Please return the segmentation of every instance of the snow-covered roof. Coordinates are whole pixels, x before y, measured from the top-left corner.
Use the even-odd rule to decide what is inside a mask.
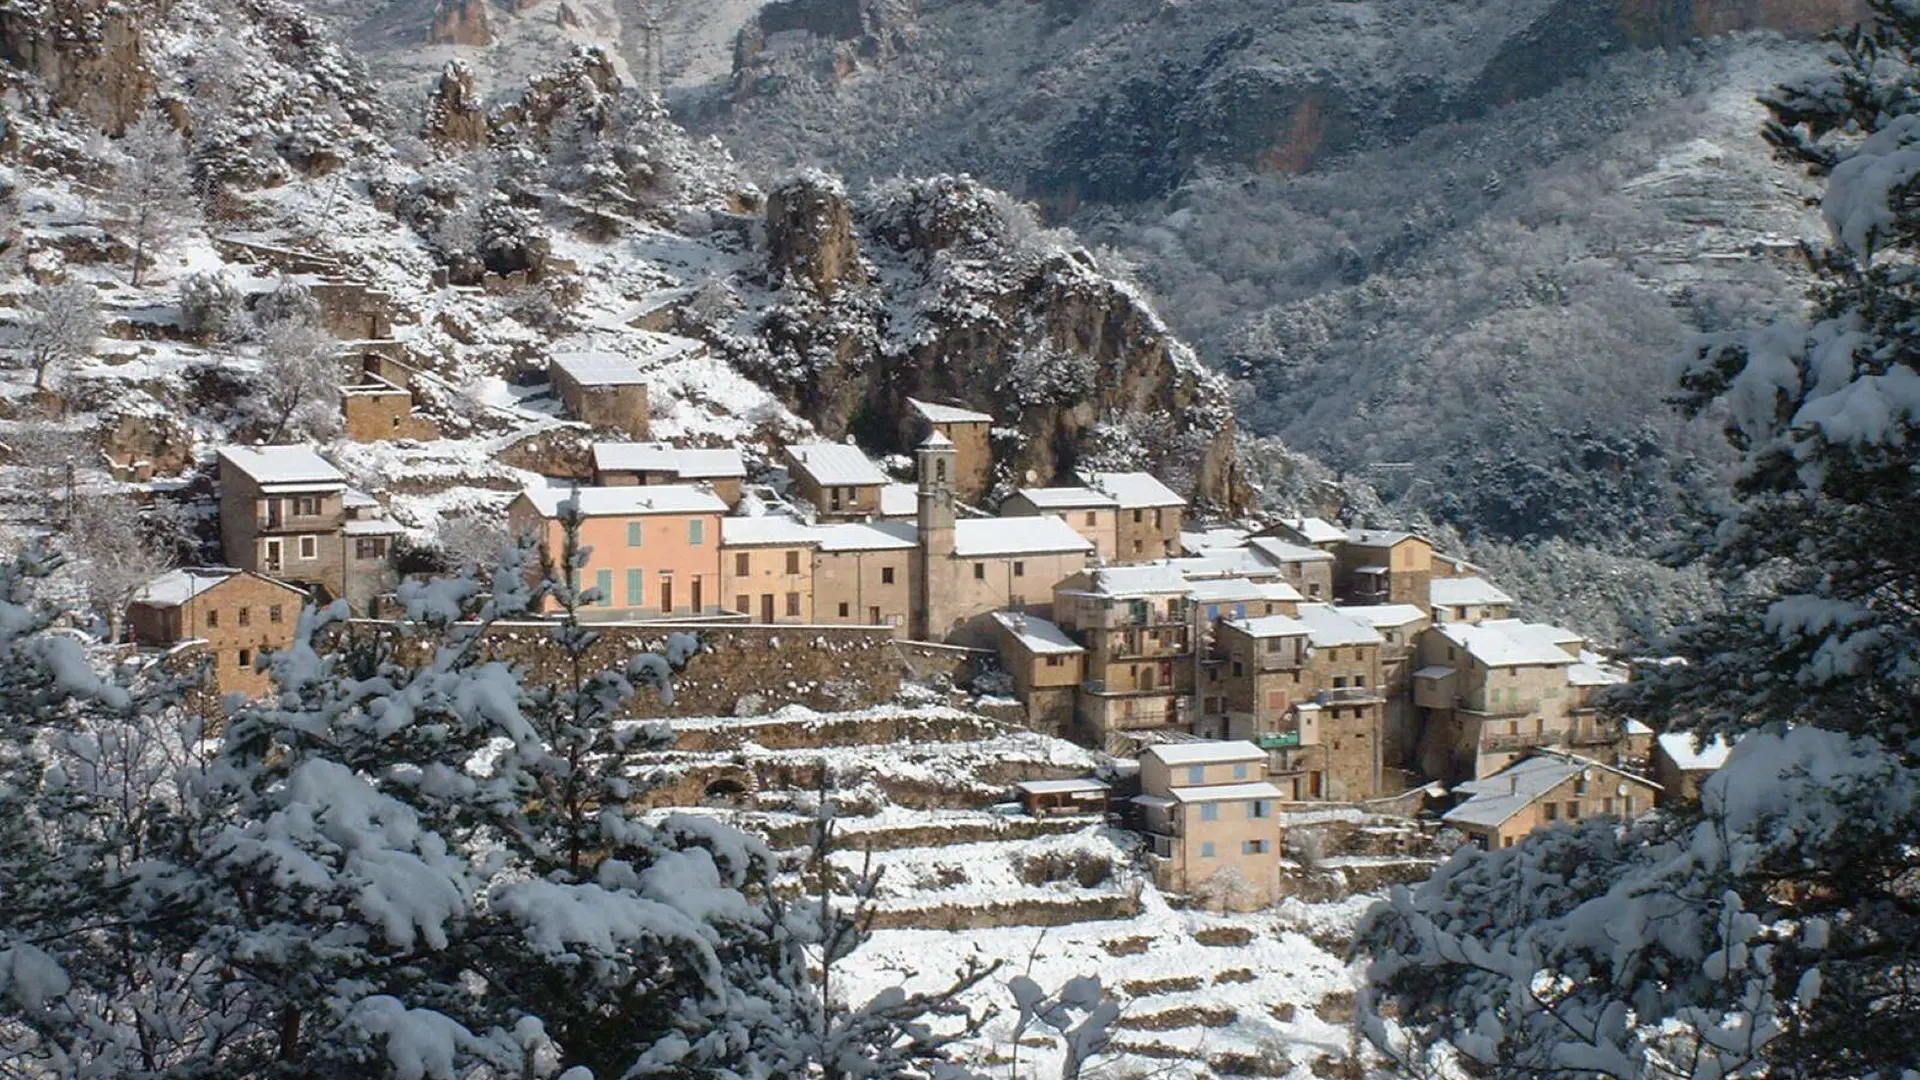
[[[1066,635],[1057,625],[1047,620],[1012,611],[995,611],[992,616],[999,625],[1018,640],[1030,652],[1043,655],[1063,655],[1083,653],[1085,649]]]
[[[1518,619],[1509,619],[1484,620],[1482,625],[1490,626],[1515,636],[1555,646],[1572,655],[1578,654],[1585,645],[1585,638],[1577,632],[1548,623],[1531,623]]]
[[[957,557],[968,558],[1069,552],[1092,552],[1095,546],[1055,515],[1042,515],[1030,517],[960,519],[954,523],[954,550]]]
[[[376,508],[380,505],[374,497],[360,489],[348,487],[343,496],[343,507],[348,510],[372,508]]]
[[[1479,624],[1450,623],[1435,628],[1448,640],[1488,667],[1502,667],[1575,663],[1576,658],[1542,636],[1512,630],[1513,620],[1493,620]]]
[[[342,523],[342,530],[345,535],[354,536],[399,535],[405,533],[405,528],[394,522],[380,519],[355,519]]]
[[[1248,600],[1297,601],[1302,598],[1297,590],[1283,582],[1259,583],[1243,577],[1191,581],[1187,583],[1188,597],[1199,603],[1229,603]]]
[[[919,444],[919,448],[950,449],[954,447],[952,440],[940,432],[936,430],[929,433]]]
[[[660,442],[629,443],[615,442],[595,442],[592,447],[593,466],[601,472],[669,472],[686,479],[743,479],[746,474],[744,459],[737,448],[684,449]]]
[[[1309,603],[1300,605],[1298,609],[1299,620],[1307,625],[1311,634],[1311,643],[1316,647],[1337,647],[1349,645],[1381,644],[1384,640],[1374,626],[1368,622],[1351,616],[1329,604]]]
[[[1136,565],[1104,567],[1092,571],[1086,593],[1114,598],[1187,593],[1188,584],[1177,569],[1163,564]]]
[[[577,496],[579,511],[583,517],[620,516],[673,513],[726,513],[726,503],[709,491],[689,485],[652,485],[642,486],[565,488],[561,487],[529,488],[524,494],[545,518],[558,517],[562,503]]]
[[[1606,773],[1617,779],[1620,792],[1624,794],[1629,780],[1658,789],[1653,782],[1626,774],[1605,764],[1576,756],[1557,753],[1543,753],[1526,758],[1491,776],[1457,785],[1455,789],[1472,797],[1444,815],[1443,820],[1454,823],[1490,827],[1498,826],[1569,779],[1589,771],[1596,776]]]
[[[1430,665],[1416,670],[1412,673],[1412,677],[1418,679],[1439,679],[1451,677],[1456,674],[1455,668],[1444,665]]]
[[[906,483],[891,483],[882,486],[879,500],[880,514],[884,517],[911,517],[918,514],[918,493],[915,485]]]
[[[827,486],[850,486],[881,485],[889,482],[886,474],[857,447],[838,443],[819,442],[791,445],[786,448],[787,457],[794,466],[806,472],[816,483]]]
[[[142,587],[133,597],[133,603],[162,608],[177,607],[204,593],[241,572],[232,568],[205,567],[176,569],[161,575]]]
[[[1296,636],[1303,636],[1311,633],[1311,629],[1306,623],[1286,615],[1269,615],[1254,618],[1227,620],[1226,625],[1259,639]]]
[[[1105,492],[1113,497],[1125,509],[1176,506],[1185,507],[1186,500],[1149,473],[1138,471],[1126,472],[1098,472],[1083,474],[1082,479],[1090,486]]]
[[[989,414],[947,404],[929,402],[909,397],[908,402],[913,410],[930,423],[990,423],[994,418]]]
[[[550,368],[566,373],[575,382],[585,386],[630,385],[642,384],[645,380],[638,366],[624,355],[606,352],[563,352],[550,355]]]
[[[1430,583],[1430,602],[1437,606],[1450,606],[1504,605],[1513,603],[1511,597],[1482,577],[1470,576],[1453,578],[1433,578]]]
[[[1237,577],[1259,578],[1264,577],[1277,577],[1279,569],[1247,548],[1218,548],[1207,551],[1204,555],[1163,560],[1163,564],[1174,567],[1190,579]]]
[[[814,526],[813,533],[818,538],[822,551],[833,552],[911,549],[917,547],[917,527],[911,522],[856,522]]]
[[[1109,789],[1109,785],[1102,781],[1090,778],[1021,781],[1015,784],[1016,790],[1029,795],[1058,794],[1105,794]]]
[[[1307,517],[1282,519],[1282,524],[1305,538],[1309,543],[1316,544],[1346,540],[1346,531],[1322,518],[1309,516]]]
[[[1285,797],[1275,785],[1266,781],[1229,784],[1170,788],[1167,794],[1177,803],[1195,803],[1263,799],[1279,800]]]
[[[1703,743],[1696,743],[1694,734],[1683,732],[1669,732],[1657,736],[1660,749],[1683,771],[1709,771],[1719,769],[1725,762],[1733,749],[1723,736],[1716,736]]]
[[[1248,541],[1250,547],[1277,564],[1301,562],[1330,562],[1334,560],[1333,554],[1322,549],[1293,543],[1277,537],[1254,537]]]
[[[1598,686],[1623,684],[1629,680],[1626,672],[1613,666],[1602,663],[1597,655],[1590,653],[1582,653],[1579,661],[1569,667],[1567,671],[1568,683],[1573,686]]]
[[[1180,538],[1183,552],[1192,555],[1201,554],[1213,549],[1245,547],[1249,542],[1250,534],[1248,530],[1236,527],[1216,527],[1197,531],[1181,531]]]
[[[1042,488],[1021,488],[1016,491],[1017,495],[1024,498],[1037,508],[1042,510],[1085,509],[1117,509],[1118,503],[1112,496],[1089,487],[1046,487]]]
[[[1393,547],[1410,540],[1424,540],[1411,532],[1395,530],[1363,529],[1348,529],[1345,535],[1345,541],[1350,544],[1365,547]]]
[[[296,484],[328,488],[345,488],[347,478],[341,471],[318,455],[312,447],[304,445],[282,445],[253,447],[228,446],[221,449],[219,455],[223,465],[230,465],[262,486]]]
[[[751,517],[728,517],[721,520],[721,543],[723,547],[767,546],[772,545],[794,546],[818,544],[819,538],[814,530],[790,518],[777,515],[763,515]]]
[[[1362,605],[1341,607],[1340,611],[1349,616],[1364,621],[1377,628],[1404,626],[1427,618],[1429,614],[1413,604],[1385,604],[1381,605]]]
[[[1243,740],[1201,740],[1191,741],[1154,743],[1141,750],[1141,756],[1152,755],[1170,766],[1265,760],[1267,754],[1252,742]]]

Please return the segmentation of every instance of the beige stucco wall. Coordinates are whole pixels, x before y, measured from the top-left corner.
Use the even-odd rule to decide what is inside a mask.
[[[1017,493],[1002,502],[999,513],[1003,516],[1040,516],[1044,514],[1057,514],[1077,533],[1094,545],[1102,561],[1110,564],[1117,561],[1118,546],[1117,529],[1117,511],[1112,508],[1080,508],[1065,510],[1041,510],[1026,497]]]
[[[910,548],[866,551],[815,551],[813,568],[814,620],[821,623],[867,625],[892,624],[900,637],[908,635],[913,605],[912,576],[915,554]],[[884,580],[891,569],[891,582]]]
[[[951,626],[929,628],[929,637],[940,641],[955,636],[980,637],[969,629],[982,616],[1001,609],[1018,608],[1047,619],[1053,615],[1053,588],[1062,580],[1086,568],[1086,554],[1080,552],[970,558],[930,559],[928,570],[937,577],[929,587],[944,590],[952,620]]]
[[[829,487],[816,483],[810,474],[790,461],[789,466],[795,494],[813,505],[820,521],[858,521],[879,515],[882,484]],[[839,495],[838,502],[834,497],[836,491]]]
[[[720,559],[721,601],[729,610],[741,611],[756,621],[778,623],[811,623],[814,618],[814,545],[760,545],[722,546]],[[788,596],[797,599],[798,611],[789,611]],[[747,599],[745,609],[739,605],[743,596]],[[746,574],[739,573],[744,559]]]
[[[719,610],[729,602],[721,590],[720,559],[720,513],[714,512],[594,516],[581,521],[580,546],[592,549],[579,577],[583,588],[607,584],[611,595],[603,597],[592,613],[623,617],[679,616]],[[541,519],[529,500],[523,495],[511,506],[508,519],[517,533]],[[564,526],[559,520],[544,520],[545,543],[557,562],[565,544]],[[641,542],[637,547],[629,543],[629,524],[639,524]],[[699,523],[699,542],[694,542],[693,524]],[[641,587],[637,596],[630,587],[636,583]],[[548,611],[558,606],[549,598]],[[639,571],[637,583],[629,572]]]

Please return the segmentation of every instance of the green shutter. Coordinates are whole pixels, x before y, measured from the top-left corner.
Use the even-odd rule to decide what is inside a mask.
[[[612,572],[609,568],[596,571],[596,588],[601,596],[598,602],[601,606],[610,606],[614,603],[613,590]]]
[[[632,547],[641,547],[643,542],[643,523],[636,521],[627,523],[627,546]]]
[[[643,570],[639,568],[631,568],[626,571],[626,606],[633,607],[643,607],[645,603],[644,592],[644,577]]]
[[[689,543],[696,546],[703,544],[704,536],[704,521],[700,519],[691,519],[689,523]]]

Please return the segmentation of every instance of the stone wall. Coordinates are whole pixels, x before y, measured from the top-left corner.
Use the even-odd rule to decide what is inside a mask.
[[[955,686],[964,686],[994,661],[996,655],[993,650],[925,642],[900,640],[895,644],[907,672],[917,681],[932,681],[942,677]]]
[[[862,708],[893,700],[902,686],[900,655],[890,648],[891,636],[885,629],[845,626],[778,627],[716,624],[607,624],[593,626],[601,636],[587,657],[591,666],[615,667],[639,652],[664,650],[669,633],[691,633],[700,637],[701,647],[675,679],[671,704],[645,689],[628,701],[625,715],[634,719],[760,714],[795,703],[826,712]],[[522,665],[532,682],[563,679],[563,657],[550,638],[551,623],[496,623],[488,637],[484,655]]]

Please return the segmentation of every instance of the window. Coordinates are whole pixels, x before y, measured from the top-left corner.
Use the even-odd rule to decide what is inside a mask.
[[[1209,841],[1201,843],[1201,857],[1210,859],[1216,857],[1216,847],[1214,842]]]
[[[1264,854],[1267,849],[1265,840],[1249,840],[1243,841],[1242,848],[1243,855],[1253,855]]]
[[[1609,815],[1614,814],[1614,799],[1611,797],[1606,797],[1603,801],[1603,813]]]
[[[1269,817],[1271,813],[1271,807],[1269,801],[1256,799],[1250,802],[1248,808],[1248,817],[1254,819],[1263,819]]]
[[[600,606],[610,606],[614,605],[613,578],[612,569],[601,569],[596,572],[595,587],[599,595],[597,602]]]
[[[1021,561],[1015,561],[1013,564],[1013,577],[1024,577],[1024,563]]]
[[[1357,687],[1365,687],[1367,684],[1365,675],[1356,675],[1354,678],[1354,685]]]
[[[273,624],[280,624],[283,620],[283,610],[282,605],[275,604],[269,607],[268,612],[269,622]]]
[[[639,547],[643,546],[644,523],[637,521],[627,523],[626,532],[626,542],[628,547]]]
[[[317,558],[317,539],[312,536],[301,536],[299,540],[299,557],[304,560],[311,560]]]
[[[294,506],[293,513],[297,516],[319,516],[321,512],[321,499],[316,496],[298,496],[293,500]]]
[[[1467,608],[1464,606],[1456,606],[1455,611],[1456,619],[1463,621],[1467,618]]]
[[[626,571],[625,592],[626,605],[630,607],[639,607],[644,606],[644,574],[641,568],[630,568]]]
[[[1142,523],[1144,519],[1143,511],[1140,509],[1134,509],[1132,513],[1132,519],[1134,523]]]
[[[1238,781],[1245,781],[1248,777],[1248,765],[1244,762],[1240,763],[1235,763],[1233,767],[1233,778]]]
[[[973,564],[973,576],[975,580],[984,580],[986,576],[984,563],[977,562]]]
[[[801,614],[801,594],[797,592],[787,592],[786,597],[785,608],[787,616],[798,618]]]
[[[1155,529],[1163,528],[1163,510],[1156,508],[1153,515]]]
[[[1140,554],[1143,550],[1143,546],[1142,541],[1135,539],[1132,544],[1133,553]]]
[[[688,541],[690,545],[698,546],[704,544],[704,520],[694,519],[688,522]]]
[[[1333,688],[1346,688],[1348,681],[1345,676],[1335,676],[1332,681]]]
[[[1096,525],[1097,521],[1096,512],[1092,511],[1085,512],[1084,524],[1090,527]]]
[[[1510,837],[1503,838],[1501,846],[1505,848],[1510,848],[1513,846],[1514,838]]]
[[[1577,820],[1580,816],[1580,803],[1576,800],[1570,800],[1565,803],[1565,817],[1569,820]]]
[[[745,552],[736,553],[735,560],[735,572],[736,576],[746,576],[750,574],[750,554]]]
[[[850,604],[842,601],[838,606],[838,617],[842,618],[846,618],[850,617]]]
[[[1544,819],[1550,822],[1558,820],[1559,815],[1558,813],[1559,809],[1558,804],[1549,802],[1544,804],[1543,811]]]
[[[751,600],[751,596],[747,594],[736,594],[734,611],[744,614],[751,614],[752,609]]]
[[[1201,820],[1209,822],[1218,821],[1220,807],[1218,803],[1206,803],[1201,805]]]
[[[253,658],[251,649],[243,649],[237,650],[237,660],[238,666],[245,668],[251,666]]]
[[[357,537],[355,541],[355,558],[359,560],[372,560],[383,559],[386,555],[387,540],[383,537]]]
[[[895,583],[895,567],[883,567],[881,571],[881,583],[884,585],[890,585]]]
[[[1045,666],[1052,668],[1062,666],[1064,661],[1062,657],[1055,655],[1050,655],[1045,658]]]
[[[251,625],[250,618],[250,609],[246,607],[242,607],[238,609],[237,618],[237,625],[241,627],[246,627]]]
[[[946,460],[942,459],[936,461],[936,480],[940,482],[946,481],[947,477],[947,465]]]
[[[1190,765],[1188,772],[1188,783],[1197,785],[1205,783],[1205,767],[1202,765]]]
[[[797,575],[801,572],[800,563],[800,551],[787,551],[785,555],[785,572],[789,575]]]
[[[206,627],[212,629],[219,627],[219,611],[216,609],[206,611],[205,622]]]
[[[1243,665],[1241,661],[1235,660],[1232,664],[1232,676],[1239,677],[1243,675]]]
[[[1320,585],[1316,582],[1308,585],[1309,596],[1317,598],[1321,595]]]

